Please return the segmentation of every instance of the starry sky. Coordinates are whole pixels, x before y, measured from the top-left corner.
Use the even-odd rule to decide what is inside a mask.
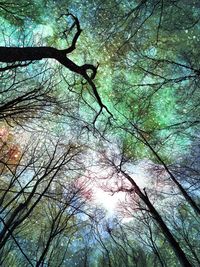
[[[44,169],[55,145],[55,156],[59,157],[70,148],[74,153],[71,165],[61,172],[60,176],[51,189],[65,197],[70,187],[78,188],[84,212],[76,220],[82,219],[87,214],[95,213],[93,209],[104,209],[106,219],[117,217],[128,220],[143,215],[140,209],[144,206],[136,190],[124,174],[126,172],[149,198],[165,219],[168,214],[178,214],[180,205],[185,205],[185,200],[171,177],[175,177],[192,198],[197,199],[199,195],[199,106],[199,79],[200,75],[199,56],[199,21],[200,17],[198,1],[167,1],[163,0],[153,1],[119,1],[115,0],[105,1],[26,1],[20,0],[19,4],[0,3],[1,16],[0,20],[1,28],[0,45],[8,47],[53,47],[61,50],[69,47],[76,33],[75,21],[68,11],[78,19],[82,31],[76,43],[76,49],[66,56],[79,66],[90,63],[97,68],[96,76],[92,81],[103,104],[101,108],[91,83],[53,59],[44,59],[32,62],[22,67],[2,72],[2,92],[0,100],[1,115],[0,128],[0,139],[1,159],[6,159],[8,164],[23,166],[28,163],[33,165],[34,172],[27,169],[27,181],[23,173],[22,182],[26,184],[37,168],[32,161],[28,162],[31,152]],[[33,92],[37,88],[43,92],[31,99],[23,98],[24,94]],[[10,177],[16,169],[11,168],[8,173],[2,170],[2,174]],[[25,110],[18,115],[11,113],[18,107]],[[18,103],[7,109],[17,99],[23,99],[22,103]],[[8,63],[2,63],[4,68]],[[39,240],[36,233],[35,240]],[[76,198],[75,203],[80,203]],[[36,214],[41,212],[41,207]],[[20,186],[16,183],[16,189]],[[70,247],[76,246],[76,242]]]

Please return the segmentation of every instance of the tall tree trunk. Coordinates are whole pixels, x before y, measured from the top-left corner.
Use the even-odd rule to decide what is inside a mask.
[[[153,154],[157,159],[163,166],[165,170],[169,175],[170,179],[174,182],[184,197],[189,205],[192,207],[196,214],[200,215],[200,208],[179,182],[162,159],[160,156],[151,145],[146,138],[141,130],[134,125],[132,124],[133,127],[139,135],[140,137],[140,141],[150,149]],[[134,135],[132,132],[128,131],[130,134],[134,136]]]
[[[180,263],[183,267],[192,267],[184,252],[181,248],[171,232],[167,226],[158,212],[150,201],[146,193],[143,193],[133,179],[125,172],[121,170],[120,171],[124,176],[132,185],[135,191],[135,192],[139,197],[146,205],[148,207],[149,211],[153,218],[159,226],[165,236],[172,248]]]
[[[159,155],[155,150],[150,144],[141,132],[140,131],[140,135],[144,141],[145,145],[149,147],[149,148],[152,152],[154,155],[163,166],[165,170],[169,175],[169,176],[171,179],[176,185],[188,203],[199,216],[200,214],[200,209],[196,203],[183,187],[176,178],[165,163]]]

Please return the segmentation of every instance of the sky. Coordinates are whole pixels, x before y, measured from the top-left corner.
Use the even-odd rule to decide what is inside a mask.
[[[18,119],[18,115],[12,120],[12,111],[22,106],[19,102],[7,111],[8,120],[0,124],[0,140],[1,158],[8,159],[6,163],[17,165],[24,149],[25,169],[20,173],[21,166],[9,170],[9,174],[5,173],[6,180],[15,181],[13,188],[21,190],[15,203],[16,191],[4,219],[8,221],[11,217],[16,223],[17,219],[12,213],[27,197],[21,187],[33,176],[33,186],[26,190],[31,190],[38,181],[46,167],[57,163],[57,158],[72,145],[74,152],[80,149],[80,154],[73,160],[66,164],[52,183],[49,192],[58,194],[59,199],[48,201],[43,197],[29,219],[38,232],[49,231],[51,212],[57,214],[64,206],[63,221],[74,208],[68,204],[67,194],[71,188],[75,189],[79,188],[84,201],[78,196],[75,202],[85,204],[76,210],[79,215],[70,217],[67,230],[57,241],[62,240],[61,246],[51,247],[52,252],[60,252],[68,241],[72,248],[69,254],[79,260],[77,255],[73,253],[76,248],[76,237],[82,249],[85,245],[84,240],[78,237],[85,235],[84,229],[96,230],[97,225],[93,225],[90,216],[83,215],[85,210],[96,214],[94,207],[103,207],[102,213],[107,221],[120,217],[122,223],[128,223],[134,218],[139,221],[137,225],[131,224],[130,242],[136,234],[141,235],[137,247],[145,246],[145,253],[136,251],[136,258],[146,253],[148,261],[153,241],[162,258],[166,257],[166,266],[171,266],[171,258],[175,257],[164,239],[167,235],[162,226],[158,230],[159,221],[144,199],[149,199],[158,211],[171,232],[180,243],[187,255],[193,255],[184,239],[187,233],[193,248],[198,242],[195,227],[196,217],[187,203],[166,171],[166,166],[171,170],[181,184],[195,201],[199,191],[198,183],[199,165],[199,59],[199,28],[198,1],[150,1],[120,1],[116,0],[106,1],[61,1],[43,1],[38,0],[28,2],[32,8],[21,9],[17,2],[10,5],[5,0],[0,5],[0,11],[4,12],[1,5],[8,4],[8,8],[15,8],[20,13],[17,19],[10,13],[3,15],[0,21],[2,32],[0,42],[1,46],[48,46],[60,49],[67,48],[75,33],[75,28],[69,32],[66,39],[62,33],[73,25],[72,16],[57,17],[68,8],[79,20],[83,30],[77,42],[76,49],[68,57],[78,65],[88,63],[98,67],[94,82],[104,106],[94,124],[94,120],[100,109],[94,90],[84,79],[55,60],[48,59],[31,62],[26,68],[18,67],[4,72],[0,100],[0,108],[25,93],[35,89],[42,92],[45,97],[37,113],[31,111],[31,119],[26,120],[26,112]],[[33,229],[22,222],[26,235],[27,246],[33,247],[30,241],[35,240],[38,256],[42,250],[40,237],[33,234]],[[120,172],[119,166],[134,180],[144,195],[138,194],[129,182]],[[30,101],[25,101],[25,112],[41,98],[36,97]],[[43,186],[49,178],[48,174],[37,188],[38,195],[42,192]],[[12,233],[21,241],[21,227]],[[115,243],[111,240],[104,240],[111,251]],[[57,139],[59,142],[56,157],[52,156]],[[3,204],[7,207],[7,198],[2,197]],[[153,248],[151,264],[156,259]],[[77,233],[73,234],[68,229],[72,226]],[[39,217],[45,227],[40,229]],[[102,237],[109,236],[105,228]],[[106,253],[100,241],[102,255]],[[118,254],[112,250],[114,261]],[[1,182],[5,186],[4,173]],[[32,253],[30,249],[25,249],[26,253]],[[3,109],[2,121],[6,114]],[[119,230],[117,225],[115,230],[117,235]],[[183,223],[180,227],[175,223]],[[121,245],[125,241],[119,239]],[[187,226],[188,233],[184,232]],[[27,161],[31,170],[26,165]],[[91,258],[96,258],[94,253]]]

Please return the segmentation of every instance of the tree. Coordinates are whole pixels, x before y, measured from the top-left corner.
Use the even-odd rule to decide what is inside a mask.
[[[160,266],[199,266],[197,237],[199,222],[195,215],[200,215],[199,206],[199,95],[198,90],[200,73],[198,44],[199,40],[199,1],[167,1],[163,0],[107,1],[40,1],[25,2],[21,0],[16,4],[12,0],[0,2],[1,21],[0,58],[1,95],[0,100],[0,181],[1,185],[0,198],[1,215],[0,240],[1,266],[26,266],[73,266]],[[104,189],[115,195],[119,191],[124,192],[125,201],[119,205],[117,217],[109,220],[102,209],[95,210],[93,201],[96,191],[94,178],[103,181]],[[147,178],[143,187],[137,177]],[[142,166],[138,174],[138,166]]]
[[[105,163],[107,160],[107,163],[111,165],[115,170],[116,174],[119,174],[119,177],[117,176],[118,179],[120,179],[120,175],[129,182],[131,186],[128,186],[128,188],[124,187],[122,181],[122,187],[117,188],[112,190],[121,191],[126,191],[132,194],[134,194],[144,203],[147,208],[147,210],[160,228],[168,241],[182,266],[192,266],[187,258],[186,254],[184,252],[175,238],[163,220],[161,216],[150,200],[145,188],[144,187],[143,192],[134,180],[127,172],[123,170],[123,155],[122,153],[121,159],[117,165],[116,163],[116,159],[114,158],[105,158]],[[145,206],[144,208],[140,208],[145,210]]]
[[[69,30],[65,29],[63,33],[67,39],[67,33],[70,33],[76,27],[76,32],[72,40],[71,44],[68,48],[60,50],[52,47],[0,47],[0,62],[11,63],[14,63],[0,69],[3,71],[19,67],[27,66],[27,64],[31,64],[34,61],[45,59],[54,59],[58,61],[62,65],[74,73],[81,75],[89,84],[91,86],[94,95],[100,107],[100,110],[94,120],[94,123],[104,108],[112,117],[112,115],[108,109],[103,103],[99,95],[96,87],[93,81],[94,77],[95,78],[98,66],[96,67],[91,64],[86,64],[79,66],[71,60],[69,59],[68,54],[72,53],[76,48],[76,44],[82,30],[81,30],[79,21],[71,12],[61,16],[71,16],[73,19],[73,23]],[[88,71],[91,71],[91,74],[88,74]]]
[[[14,233],[20,236],[29,229],[31,229],[41,216],[40,211],[42,206],[47,206],[47,210],[45,214],[49,214],[50,225],[47,227],[46,225],[48,221],[45,217],[44,222],[41,221],[40,229],[36,228],[36,237],[39,230],[41,236],[47,231],[45,238],[43,251],[37,260],[37,265],[44,261],[46,254],[53,239],[59,234],[67,229],[67,222],[77,213],[84,202],[78,203],[78,196],[80,189],[73,187],[74,182],[68,181],[70,178],[65,179],[65,175],[73,176],[71,169],[80,153],[80,146],[71,144],[65,146],[63,151],[63,146],[61,140],[54,138],[54,141],[50,139],[49,142],[47,140],[42,143],[37,140],[31,140],[28,146],[29,150],[25,147],[18,162],[13,163],[1,161],[7,168],[7,173],[2,177],[1,200],[1,221],[3,224],[0,234],[0,247],[1,251],[12,238],[17,245],[17,247],[21,248]],[[68,188],[61,184],[68,182]],[[53,203],[47,203],[49,198]],[[71,211],[66,212],[68,208]],[[15,165],[14,169],[11,167]],[[47,232],[51,229],[50,233]]]

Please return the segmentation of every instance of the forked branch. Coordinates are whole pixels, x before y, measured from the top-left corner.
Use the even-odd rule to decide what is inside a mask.
[[[52,47],[45,46],[43,47],[0,47],[0,62],[9,63],[13,65],[5,67],[1,69],[3,71],[11,69],[15,67],[21,67],[29,64],[32,62],[44,59],[54,59],[71,71],[80,75],[88,82],[92,89],[92,91],[100,107],[100,109],[95,118],[94,123],[98,117],[101,113],[104,108],[107,111],[111,117],[113,117],[111,113],[108,109],[103,103],[95,85],[93,81],[96,75],[99,64],[95,66],[91,64],[85,64],[81,66],[78,65],[66,56],[68,54],[75,50],[77,41],[80,35],[82,30],[81,30],[79,21],[77,17],[70,13],[61,15],[61,17],[66,16],[70,16],[74,21],[72,25],[69,29],[64,31],[63,33],[67,38],[67,33],[70,33],[76,27],[76,32],[69,47],[65,49],[59,49]],[[24,61],[26,63],[20,63]]]

